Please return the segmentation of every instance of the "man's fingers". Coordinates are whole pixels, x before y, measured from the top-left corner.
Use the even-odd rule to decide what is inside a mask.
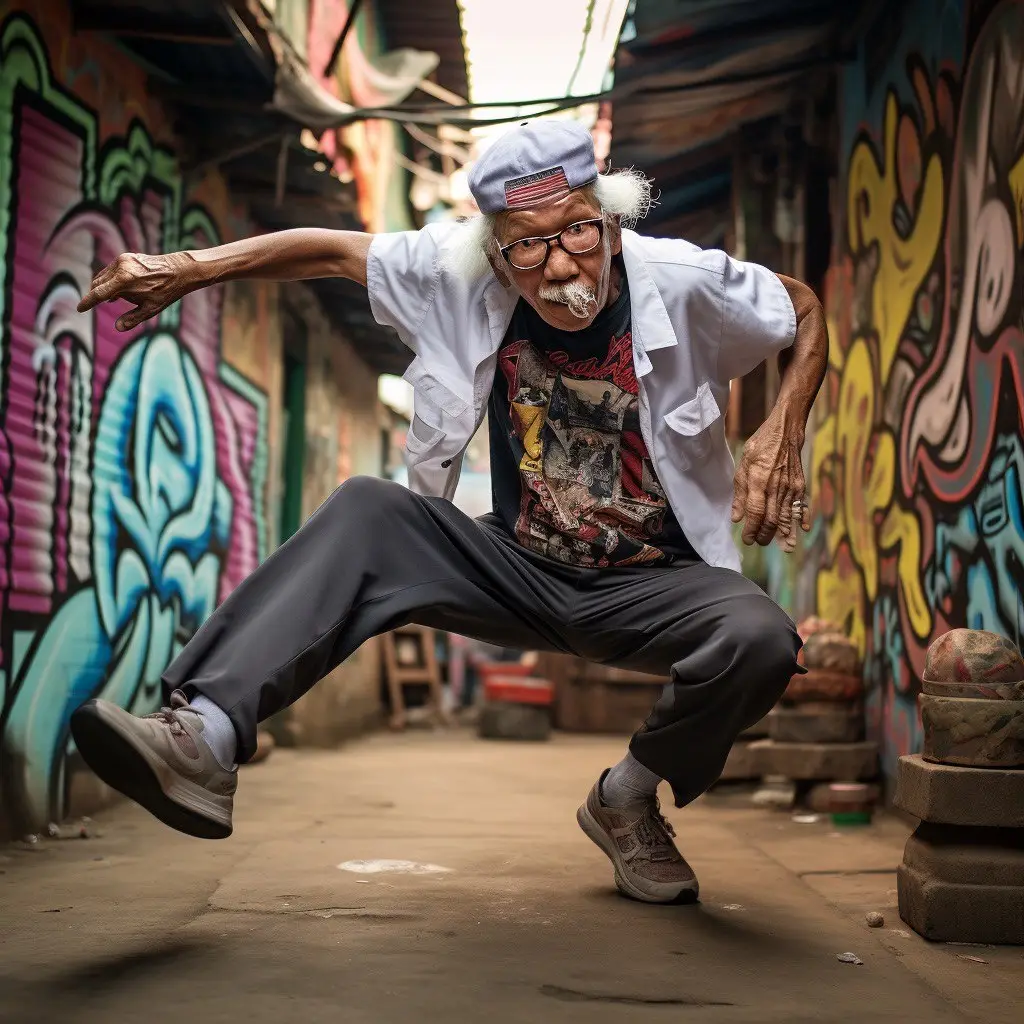
[[[83,313],[87,312],[99,304],[119,297],[121,287],[120,283],[116,277],[112,277],[102,282],[94,284],[90,291],[82,298],[77,307],[78,312]]]
[[[734,497],[731,518],[733,523],[738,523],[743,519],[746,507],[748,490],[747,483],[747,471],[742,462],[736,473],[734,483]]]
[[[767,505],[765,494],[764,480],[756,476],[751,479],[747,492],[745,506],[745,526],[741,537],[746,545],[751,545],[758,541],[761,530],[764,523]]]
[[[796,499],[795,495],[791,490],[787,489],[782,495],[779,503],[778,522],[778,528],[780,535],[786,536],[790,535],[793,530],[795,515],[795,511],[793,504]]]
[[[784,503],[788,491],[783,474],[777,470],[770,475],[766,489],[765,515],[758,536],[758,543],[763,546],[769,544],[781,527]]]
[[[115,323],[116,330],[123,332],[130,330],[137,326],[154,315],[158,310],[147,307],[137,307],[137,308],[119,317]]]

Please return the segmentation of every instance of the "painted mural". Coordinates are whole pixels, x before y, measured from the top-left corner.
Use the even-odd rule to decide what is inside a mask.
[[[827,415],[817,428],[812,451],[812,480],[820,513],[815,598],[819,614],[845,623],[865,657],[869,689],[869,727],[883,743],[884,768],[891,777],[898,755],[920,748],[921,735],[916,700],[927,647],[934,637],[954,625],[982,628],[1013,637],[1024,627],[1021,604],[1024,587],[1024,444],[1024,0],[985,3],[985,16],[961,0],[928,1],[907,7],[900,41],[883,61],[868,51],[844,80],[844,179],[841,186],[840,249],[832,268],[826,303],[833,346],[826,398]]]
[[[92,79],[98,92],[112,88],[91,56],[74,66],[64,65],[69,47],[49,51],[37,23],[17,12],[0,21],[0,727],[0,776],[6,813],[25,827],[36,827],[62,812],[69,714],[81,702],[97,694],[143,714],[160,703],[160,672],[207,615],[259,563],[265,548],[266,397],[220,357],[221,290],[194,293],[155,321],[122,335],[113,326],[120,309],[105,307],[83,317],[74,310],[96,270],[124,250],[154,252],[217,244],[218,230],[206,208],[187,202],[172,152],[153,141],[145,123],[121,97],[110,119],[101,118],[75,83]]]

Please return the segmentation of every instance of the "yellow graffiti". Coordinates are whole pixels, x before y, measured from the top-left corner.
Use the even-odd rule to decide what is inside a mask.
[[[1024,247],[1024,153],[1009,172],[1008,178],[1016,217],[1017,239],[1018,246]]]
[[[889,510],[879,530],[879,545],[886,550],[899,549],[897,564],[899,581],[909,622],[916,635],[923,640],[929,636],[932,626],[932,612],[928,605],[920,579],[919,570],[921,555],[921,535],[919,519],[912,513],[894,505]]]
[[[879,165],[874,148],[865,140],[856,146],[850,158],[847,206],[850,245],[856,256],[877,243],[879,261],[872,297],[873,323],[878,335],[881,381],[886,381],[916,294],[933,261],[941,236],[944,202],[944,177],[941,163],[937,153],[928,160],[912,229],[904,239],[897,228],[893,214],[900,194],[897,166],[897,132],[899,124],[899,107],[895,95],[890,92],[886,104],[883,129],[883,164]]]
[[[837,280],[842,288],[830,305],[830,337],[841,337],[837,315],[849,320],[849,309],[855,304],[870,315],[870,326],[853,325],[865,334],[855,336],[849,346],[832,345],[828,369],[837,385],[833,403],[815,435],[811,457],[811,478],[818,487],[827,482],[835,503],[825,524],[825,565],[816,576],[817,614],[844,624],[863,655],[871,627],[868,611],[879,595],[882,557],[895,554],[902,603],[913,632],[923,639],[930,634],[934,618],[921,581],[922,527],[917,516],[896,502],[897,444],[891,429],[883,422],[882,403],[905,328],[940,245],[944,213],[944,173],[937,154],[928,159],[919,187],[900,181],[898,154],[900,107],[891,91],[885,106],[880,156],[870,141],[860,140],[850,155],[846,200],[848,237],[853,266],[842,268]],[[916,196],[916,206],[901,217],[898,207],[910,193]],[[1024,195],[1024,166],[1010,173]],[[870,269],[870,279],[852,271]],[[920,150],[920,139],[909,140]]]
[[[899,583],[912,627],[921,638],[929,634],[933,616],[926,600],[919,572],[921,548],[920,526],[918,518],[893,502],[896,474],[896,442],[890,429],[877,422],[877,397],[881,392],[878,370],[867,341],[861,337],[854,342],[843,363],[836,410],[827,416],[816,433],[811,458],[812,481],[830,478],[836,498],[835,508],[826,526],[826,548],[829,567],[819,573],[817,587],[818,614],[837,621],[857,622],[851,635],[863,652],[867,634],[861,611],[876,600],[879,589],[880,555],[885,552],[898,551]],[[836,560],[844,541],[857,572],[842,571]]]
[[[816,583],[816,608],[819,616],[846,626],[850,637],[863,658],[866,649],[867,625],[863,616],[864,607],[861,580],[858,574],[845,572],[838,566],[832,566],[819,572]]]

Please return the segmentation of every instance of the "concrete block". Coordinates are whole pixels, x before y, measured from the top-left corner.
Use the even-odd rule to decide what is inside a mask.
[[[864,735],[864,720],[862,708],[857,704],[814,702],[790,706],[778,706],[769,715],[769,737],[779,742],[812,743],[846,743],[861,741]]]
[[[793,675],[782,697],[783,703],[817,702],[821,701],[842,702],[849,702],[859,699],[865,690],[861,675],[853,675],[818,669],[811,669],[805,674]]]
[[[922,752],[926,760],[965,766],[1018,768],[1024,766],[1024,701],[977,699],[920,694],[919,700],[924,737]]]
[[[1024,771],[955,766],[926,762],[920,754],[900,757],[894,804],[923,821],[970,826],[1024,828]]]
[[[878,752],[877,744],[868,742],[851,743],[781,743],[769,739],[754,742],[751,747],[757,757],[762,775],[782,775],[799,780],[842,780],[851,781],[873,779],[877,774]]]
[[[549,708],[518,704],[496,702],[485,704],[481,710],[478,722],[478,732],[481,738],[530,741],[543,741],[549,739],[551,732],[551,717]]]
[[[900,915],[916,932],[933,941],[1024,944],[1024,830],[969,828],[923,823],[908,840],[903,863],[896,874]]]
[[[908,839],[902,862],[908,867],[941,881],[966,884],[1024,887],[1024,829],[972,827],[922,822]]]
[[[835,632],[816,632],[807,639],[802,649],[803,661],[807,668],[829,671],[847,675],[861,675],[861,662],[856,646],[844,634]]]

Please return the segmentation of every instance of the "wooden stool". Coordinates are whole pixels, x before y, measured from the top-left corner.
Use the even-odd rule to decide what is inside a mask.
[[[409,684],[429,684],[430,704],[436,721],[444,726],[450,723],[443,706],[443,695],[440,671],[437,661],[434,630],[425,626],[410,625],[401,627],[382,636],[386,677],[391,703],[390,728],[401,731],[406,725],[406,709],[403,686]],[[398,646],[404,638],[410,638],[419,645],[419,654],[415,664],[403,664],[398,657]]]

